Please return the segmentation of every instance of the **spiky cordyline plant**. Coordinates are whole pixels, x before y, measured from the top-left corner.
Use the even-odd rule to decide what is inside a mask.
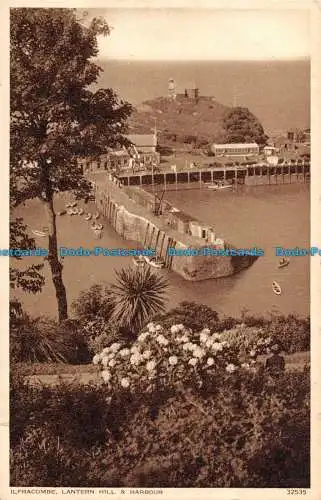
[[[153,273],[149,268],[138,269],[128,268],[124,268],[116,272],[116,283],[111,289],[115,302],[114,310],[112,315],[113,319],[120,325],[131,329],[132,333],[137,333],[152,316],[157,312],[165,311],[164,305],[165,301],[164,296],[165,291],[168,284],[167,280],[157,274]]]

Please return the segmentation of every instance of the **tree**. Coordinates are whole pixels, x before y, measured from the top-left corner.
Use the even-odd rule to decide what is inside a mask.
[[[226,113],[223,119],[223,125],[225,133],[225,141],[228,143],[242,143],[255,142],[261,145],[265,145],[268,137],[265,135],[263,127],[257,118],[246,108],[240,107],[236,107]]]
[[[29,199],[38,198],[43,206],[48,230],[48,260],[57,297],[59,322],[68,317],[66,293],[62,275],[62,267],[58,257],[56,226],[56,217],[53,205],[54,193],[69,191],[78,199],[88,196],[90,185],[84,176],[78,158],[85,155],[95,157],[107,151],[108,147],[127,143],[123,135],[126,120],[132,109],[129,104],[119,99],[111,89],[90,90],[89,86],[96,83],[102,69],[90,60],[98,54],[97,36],[110,34],[105,20],[95,18],[86,26],[77,20],[75,9],[43,9],[17,8],[11,9],[10,46],[11,109],[10,122],[10,187],[12,204],[16,206]]]
[[[164,300],[163,296],[168,283],[163,277],[151,272],[150,268],[139,269],[127,268],[116,272],[116,284],[110,289],[114,298],[114,309],[112,315],[112,319],[120,324],[121,326],[129,329],[136,334],[152,316],[158,312],[164,311]]]

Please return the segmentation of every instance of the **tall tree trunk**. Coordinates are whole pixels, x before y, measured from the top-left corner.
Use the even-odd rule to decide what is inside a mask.
[[[53,197],[47,195],[46,200],[42,200],[47,215],[48,231],[49,242],[48,245],[48,260],[51,270],[53,283],[55,288],[58,308],[58,317],[60,322],[68,318],[68,310],[66,292],[62,277],[62,266],[59,260],[57,242],[56,221],[56,217],[53,206]]]

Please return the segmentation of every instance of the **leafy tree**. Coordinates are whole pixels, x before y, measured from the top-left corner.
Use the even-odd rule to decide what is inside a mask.
[[[90,190],[89,182],[85,179],[78,157],[83,155],[97,157],[109,147],[127,142],[122,135],[125,130],[125,122],[131,111],[131,106],[119,99],[111,89],[90,90],[89,86],[97,82],[101,69],[92,60],[98,53],[97,36],[109,34],[109,28],[104,20],[95,18],[86,26],[77,19],[75,9],[33,9],[11,8],[10,45],[11,111],[10,120],[10,185],[12,205],[16,206],[29,199],[38,198],[43,206],[48,232],[48,260],[56,293],[59,321],[65,320],[68,315],[66,293],[62,273],[62,267],[58,257],[55,211],[53,205],[54,193],[69,191],[78,199],[86,197]]]
[[[45,281],[43,276],[38,272],[43,268],[43,264],[34,264],[23,269],[19,269],[10,265],[10,285],[12,289],[20,288],[26,292],[35,293],[40,292]],[[10,249],[35,249],[35,242],[33,238],[28,237],[26,230],[26,225],[23,224],[23,218],[16,218],[10,222]],[[14,256],[13,259],[21,260],[22,257]]]
[[[139,269],[125,268],[116,272],[116,284],[112,287],[111,291],[114,298],[114,307],[112,319],[117,322],[123,327],[130,329],[132,332],[137,333],[152,316],[157,312],[164,311],[164,300],[163,296],[168,282],[161,276],[151,272],[150,268]]]
[[[263,127],[259,121],[247,108],[241,107],[236,107],[226,113],[223,119],[223,126],[225,133],[225,140],[227,143],[250,142],[255,142],[263,146],[267,140],[267,136],[265,135]]]

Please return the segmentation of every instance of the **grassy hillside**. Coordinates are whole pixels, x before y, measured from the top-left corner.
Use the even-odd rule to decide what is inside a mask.
[[[165,144],[172,143],[189,144],[193,143],[199,145],[215,141],[221,141],[224,137],[222,123],[223,116],[230,108],[219,103],[214,98],[201,96],[198,100],[187,98],[182,95],[180,95],[173,101],[165,97],[160,97],[149,101],[145,101],[142,105],[138,106],[129,121],[130,132],[135,133],[151,133],[155,126],[156,122],[158,132],[159,144]]]

